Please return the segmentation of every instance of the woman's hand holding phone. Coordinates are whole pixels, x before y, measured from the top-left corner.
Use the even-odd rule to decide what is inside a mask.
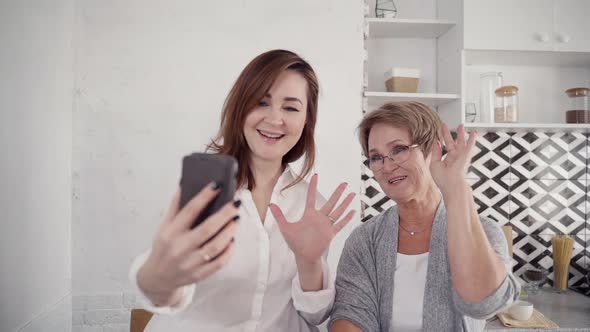
[[[137,277],[139,286],[153,303],[160,306],[166,306],[173,305],[179,302],[181,294],[181,287],[203,280],[219,270],[228,262],[234,246],[233,240],[237,227],[238,212],[239,202],[231,202],[226,204],[218,211],[211,215],[196,227],[191,229],[194,220],[223,189],[218,187],[217,183],[212,183],[204,188],[180,210],[180,189],[175,195],[163,222],[159,228],[154,239],[150,255],[139,271]]]

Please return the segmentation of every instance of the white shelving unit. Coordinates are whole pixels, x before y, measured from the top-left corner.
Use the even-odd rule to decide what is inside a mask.
[[[517,51],[495,50],[465,50],[465,65],[499,65],[522,66],[590,66],[590,53],[582,52],[565,52],[543,51]]]
[[[583,0],[570,0],[565,2],[557,0],[519,0],[519,6],[512,7],[511,16],[511,24],[497,24],[505,18],[505,6],[512,6],[513,2],[509,0],[499,0],[493,3],[486,3],[460,0],[456,2],[452,0],[457,6],[451,9],[457,16],[457,20],[462,29],[454,29],[449,33],[456,42],[452,44],[452,48],[461,50],[460,78],[462,99],[459,104],[460,112],[446,112],[446,122],[463,123],[468,128],[484,131],[590,131],[590,124],[565,124],[565,111],[570,109],[569,100],[564,91],[570,88],[590,86],[590,44],[586,34],[578,32],[587,31],[590,24],[583,14],[590,10],[590,2]],[[503,85],[516,85],[519,89],[519,123],[467,123],[464,116],[464,104],[474,102],[477,106],[477,111],[482,113],[479,106],[479,92],[480,75],[486,72],[501,72],[503,76]],[[460,114],[460,119],[455,118],[455,114]]]
[[[442,20],[418,19],[395,19],[373,18],[367,18],[369,38],[437,38],[439,37],[451,29],[456,23],[452,21]]]
[[[387,102],[414,101],[423,103],[435,109],[442,105],[446,105],[453,102],[459,105],[461,98],[459,88],[446,91],[437,88],[436,70],[437,54],[436,44],[438,38],[444,35],[456,25],[456,21],[433,18],[381,18],[367,17],[365,21],[366,25],[365,39],[367,66],[365,70],[364,101],[365,112],[374,109]],[[381,74],[393,66],[398,67],[413,67],[421,69],[421,77],[417,93],[408,93],[386,92],[384,78]],[[406,11],[405,14],[410,16],[422,13],[424,9],[435,17],[436,3],[432,1],[424,3],[427,8],[423,7],[413,13]]]
[[[443,94],[421,93],[401,93],[379,92],[365,92],[365,96],[369,105],[380,105],[389,102],[414,101],[420,102],[428,105],[432,107],[436,107],[456,100],[460,100],[461,96],[457,94]]]
[[[496,22],[500,22],[503,17],[494,11],[497,5],[468,2],[464,0],[434,0],[425,2],[421,7],[406,5],[402,15],[421,18],[366,18],[365,46],[367,51],[364,84],[364,110],[369,111],[387,102],[414,101],[425,103],[435,109],[446,123],[453,127],[461,124],[478,131],[533,131],[537,130],[574,131],[590,131],[590,124],[565,124],[565,112],[570,105],[564,90],[574,87],[590,86],[590,44],[585,43],[586,34],[579,34],[589,23],[577,16],[578,9],[583,12],[590,4],[582,0],[571,0],[566,7],[568,15],[576,13],[577,20],[561,22],[571,24],[566,26],[556,25],[543,19],[542,15],[566,10],[550,6],[529,13],[530,6],[519,15],[523,19],[519,27],[527,32],[519,34],[506,27],[508,33],[498,34]],[[519,123],[467,123],[464,114],[464,104],[475,102],[479,113],[480,74],[490,71],[498,71],[504,74],[504,85],[515,85],[519,87]],[[418,93],[386,93],[382,74],[392,66],[420,68],[422,73]],[[542,28],[549,24],[555,32],[548,30],[549,40],[532,32],[544,32]],[[571,38],[570,44],[562,34],[561,30],[567,31]],[[514,42],[510,36],[517,34],[523,41]],[[509,4],[511,0],[500,0]],[[535,0],[525,0],[533,4]],[[488,9],[482,11],[481,5]],[[481,26],[480,21],[488,24]],[[493,36],[487,39],[481,36]]]

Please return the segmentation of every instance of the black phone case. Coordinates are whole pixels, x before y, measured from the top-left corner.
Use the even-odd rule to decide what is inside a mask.
[[[214,181],[223,187],[217,197],[207,206],[203,212],[199,214],[193,223],[192,228],[196,227],[208,217],[216,212],[227,203],[233,201],[237,183],[236,177],[238,168],[237,160],[230,156],[218,154],[194,153],[183,158],[182,165],[182,173],[180,183],[181,190],[180,205],[180,210],[208,184]]]

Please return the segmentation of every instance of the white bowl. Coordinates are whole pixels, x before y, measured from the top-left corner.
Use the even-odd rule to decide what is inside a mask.
[[[534,307],[532,303],[524,301],[516,301],[509,309],[508,311],[513,318],[517,320],[527,320],[532,316],[534,309]]]

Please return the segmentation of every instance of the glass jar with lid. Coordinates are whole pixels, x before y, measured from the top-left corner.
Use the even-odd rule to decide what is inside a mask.
[[[482,122],[487,122],[492,123],[495,121],[494,106],[495,95],[494,94],[495,90],[503,85],[503,76],[501,72],[485,72],[480,75],[480,115],[479,120]]]
[[[518,122],[518,87],[514,86],[503,86],[495,89],[495,95],[494,122],[499,123],[503,123]]]
[[[590,123],[590,116],[589,101],[590,89],[581,87],[579,88],[575,88],[569,89],[565,91],[569,98],[569,106],[566,112],[566,123]]]

